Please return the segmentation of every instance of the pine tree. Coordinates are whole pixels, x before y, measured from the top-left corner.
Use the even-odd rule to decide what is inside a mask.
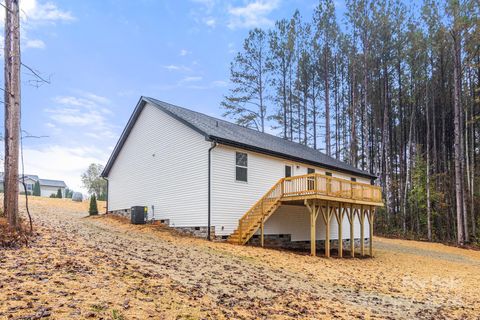
[[[382,186],[387,210],[378,210],[376,229],[381,232],[399,231],[424,238],[463,243],[474,239],[480,220],[478,205],[480,198],[478,185],[480,153],[480,31],[480,2],[473,0],[424,0],[420,14],[408,10],[402,0],[347,0],[345,9],[346,25],[336,29],[336,21],[345,21],[335,14],[332,0],[321,0],[310,20],[301,17],[297,10],[290,19],[279,20],[268,34],[268,48],[261,53],[268,54],[273,70],[269,73],[272,81],[262,82],[262,91],[274,107],[271,113],[262,113],[283,138],[309,144],[316,148],[325,146],[325,152],[379,176],[378,183]],[[248,89],[258,85],[258,76],[250,72],[247,82],[234,81],[236,93],[255,92]],[[247,117],[251,114],[246,109],[239,113],[247,116],[240,124],[261,129],[259,113],[254,107],[256,125]],[[308,25],[312,26],[312,39],[304,34]],[[253,99],[259,96],[245,95]]]
[[[33,191],[33,195],[36,196],[40,196],[41,194],[41,190],[40,186],[39,181],[36,181],[34,185]]]
[[[57,190],[56,198],[62,198],[62,192],[60,188]]]
[[[98,215],[98,210],[96,196],[97,195],[93,194],[92,195],[90,199],[89,214],[92,215]]]
[[[268,55],[268,43],[266,33],[260,29],[255,29],[250,31],[248,36],[244,43],[243,51],[238,53],[231,65],[230,78],[234,86],[230,91],[229,95],[225,97],[221,104],[225,111],[224,116],[232,118],[238,124],[264,132],[266,123],[267,113],[267,90],[271,68]]]

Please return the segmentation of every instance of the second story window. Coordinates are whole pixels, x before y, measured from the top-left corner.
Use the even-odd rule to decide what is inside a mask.
[[[325,172],[325,174],[326,176],[330,176],[331,178],[332,174],[331,172]]]
[[[357,180],[355,177],[351,177],[351,180],[352,182],[356,182]]]
[[[247,182],[248,172],[248,157],[247,153],[237,152],[236,153],[236,181]]]
[[[288,165],[286,165],[285,168],[285,177],[287,178],[292,176],[292,166]]]

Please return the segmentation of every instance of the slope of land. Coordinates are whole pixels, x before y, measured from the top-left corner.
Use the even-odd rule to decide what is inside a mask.
[[[294,318],[317,319],[321,318],[408,319],[418,318],[433,319],[477,319],[480,314],[480,252],[421,242],[375,238],[376,257],[372,259],[346,259],[311,257],[303,253],[237,246],[224,243],[213,243],[203,240],[179,235],[160,226],[133,226],[119,219],[105,216],[87,217],[87,203],[74,203],[67,200],[38,198],[32,197],[31,207],[38,235],[28,248],[13,250],[0,249],[0,318],[25,319],[39,319],[43,317],[54,319],[228,319],[277,319]]]

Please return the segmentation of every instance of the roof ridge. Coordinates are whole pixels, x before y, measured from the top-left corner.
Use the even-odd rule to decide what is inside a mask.
[[[144,97],[149,100],[153,100],[153,102],[157,104],[159,103],[168,105],[173,107],[178,108],[204,116],[208,117],[215,120],[224,122],[230,125],[234,125],[242,129],[252,130],[251,131],[256,134],[264,134],[288,143],[303,147],[317,152],[334,160],[338,160],[317,149],[315,149],[307,145],[302,144],[298,142],[283,138],[268,132],[263,132],[256,130],[252,128],[246,127],[230,121],[212,116],[198,111],[183,107],[170,103],[164,101],[149,97]]]
[[[118,154],[122,148],[129,134],[136,122],[145,105],[149,103],[162,111],[205,137],[206,140],[218,142],[224,144],[272,155],[272,156],[279,157],[322,167],[326,169],[336,170],[371,178],[377,178],[374,174],[328,155],[319,150],[298,142],[289,140],[267,132],[263,132],[197,111],[183,107],[151,97],[141,96],[109,159],[101,176],[107,176]]]

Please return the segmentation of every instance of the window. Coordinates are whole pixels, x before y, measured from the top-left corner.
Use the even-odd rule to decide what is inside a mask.
[[[331,178],[332,174],[331,172],[325,172],[325,174],[326,176],[330,176]]]
[[[248,182],[247,181],[247,173],[248,161],[248,157],[247,153],[237,152],[236,153],[236,181]]]
[[[288,165],[286,165],[285,168],[285,177],[287,178],[292,176],[292,166]]]
[[[351,180],[352,182],[356,182],[357,180],[355,177],[351,177]]]
[[[33,189],[33,185],[31,184],[26,184],[27,188],[28,191],[32,191]]]
[[[307,180],[307,189],[310,190],[314,190],[315,186],[315,177],[308,177]],[[307,174],[313,174],[315,173],[315,169],[311,168],[307,168]]]

